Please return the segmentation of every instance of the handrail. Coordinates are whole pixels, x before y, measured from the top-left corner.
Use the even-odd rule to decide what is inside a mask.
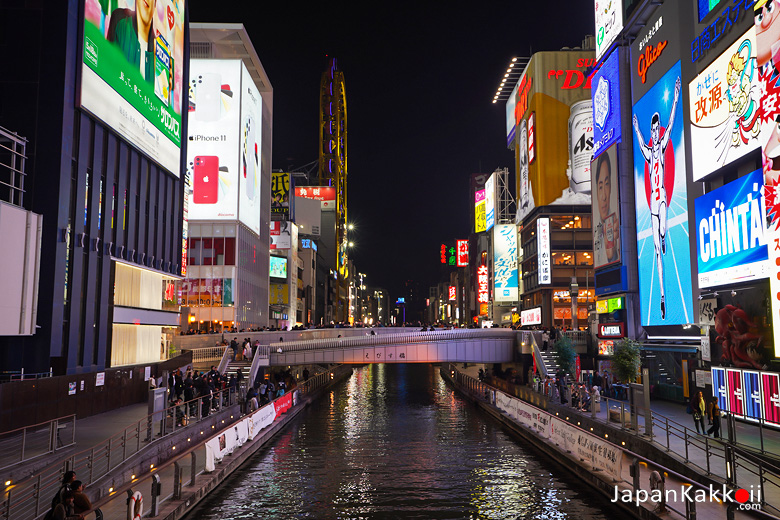
[[[193,356],[192,363],[198,363],[208,361],[213,361],[223,358],[224,352],[228,347],[223,345],[216,345],[216,346],[193,348],[188,349],[188,348],[182,349],[192,352]]]
[[[0,470],[4,470],[39,457],[53,453],[60,449],[75,445],[75,414],[66,416],[0,433],[0,442],[6,445],[2,447],[2,457],[5,461],[13,458],[14,462],[1,467]],[[70,438],[64,440],[60,430],[68,428],[70,422]],[[14,446],[18,441],[18,457],[11,457],[8,453],[17,451]]]
[[[261,364],[261,360],[270,360],[270,347],[267,345],[258,345],[253,356],[248,377],[248,387],[254,386]]]
[[[72,470],[77,472],[78,479],[88,485],[92,485],[130,458],[153,446],[155,442],[182,429],[198,424],[209,417],[213,405],[219,412],[223,407],[235,404],[236,393],[227,388],[216,392],[210,396],[202,396],[148,415],[126,428],[121,432],[94,446],[80,451],[70,456],[61,463],[53,464],[8,488],[0,505],[0,518],[12,518],[16,520],[36,520],[49,510],[49,501],[59,486],[63,471]],[[192,419],[185,425],[176,425],[181,416],[178,411]]]
[[[545,378],[549,375],[548,371],[537,342],[534,333],[527,333],[523,332],[523,342],[530,341],[533,347],[533,355],[536,361],[537,368],[540,372],[541,377]]]
[[[229,363],[233,359],[234,351],[230,346],[226,347],[217,369],[220,374],[225,373]]]

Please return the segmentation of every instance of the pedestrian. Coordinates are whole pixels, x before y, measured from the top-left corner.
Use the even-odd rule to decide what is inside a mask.
[[[66,471],[63,476],[63,478],[60,486],[52,500],[51,507],[53,508],[59,504],[63,502],[63,497],[66,492],[71,491],[71,487],[72,483],[76,481],[76,475],[75,471]]]
[[[542,342],[543,344],[542,351],[547,351],[550,338],[550,336],[548,332],[548,329],[544,329],[543,333],[542,334]]]
[[[63,500],[54,507],[50,517],[53,520],[82,520],[85,515],[75,513],[74,506],[74,492],[69,490],[63,494]]]
[[[692,399],[690,405],[692,414],[697,432],[701,434],[707,434],[704,423],[704,418],[706,411],[706,406],[704,401],[702,392],[698,392]]]
[[[600,394],[602,390],[603,380],[602,376],[600,375],[598,371],[597,370],[594,374],[592,384],[593,386],[597,386],[599,389]]]
[[[717,397],[714,397],[709,408],[709,422],[711,426],[707,431],[707,435],[711,433],[713,437],[720,438],[721,416],[721,410],[720,410]]]
[[[75,514],[81,514],[91,510],[93,507],[88,497],[84,492],[84,484],[80,481],[74,481],[71,485],[72,491],[74,494],[74,500],[73,505]]]
[[[590,397],[591,397],[591,410],[597,413],[601,412],[600,411],[600,391],[598,386],[594,384],[593,388],[592,386]]]

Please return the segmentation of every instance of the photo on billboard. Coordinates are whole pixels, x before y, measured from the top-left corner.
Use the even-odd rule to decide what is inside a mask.
[[[284,250],[291,249],[292,245],[292,224],[288,221],[272,221],[270,224],[270,250]]]
[[[513,224],[497,224],[494,229],[494,302],[512,302],[518,300],[518,268],[517,227]]]
[[[617,144],[614,144],[593,161],[591,169],[593,193],[592,200],[594,259],[594,267],[597,269],[604,266],[621,262],[620,211],[619,200]]]
[[[84,0],[83,48],[80,93],[81,107],[102,121],[130,143],[177,177],[180,173],[180,155],[182,124],[182,97],[185,90],[183,82],[184,48],[184,1],[158,0],[153,2]]]
[[[763,171],[759,169],[700,197],[695,200],[695,217],[699,286],[703,288],[766,278],[770,276],[769,256],[767,242],[766,214],[763,179]]]
[[[679,102],[681,95],[681,66],[679,60],[647,92],[633,107],[634,170],[641,322],[643,326],[687,324],[693,322],[692,297],[685,161],[685,146],[683,138],[683,110]]]
[[[289,172],[272,172],[271,185],[271,215],[288,220],[289,216],[290,188],[290,176]]]
[[[260,208],[262,149],[262,97],[246,67],[242,62],[241,67],[241,101],[240,152],[241,158],[239,168],[240,172],[239,177],[239,220],[258,235],[260,230]]]
[[[188,216],[190,220],[238,220],[239,180],[239,162],[240,102],[237,94],[241,88],[241,70],[243,65],[240,60],[215,60],[197,59],[190,62],[190,84],[187,157],[187,169],[192,179],[192,187],[188,197]]]
[[[754,150],[760,147],[759,135],[761,127],[761,109],[759,72],[756,59],[757,51],[755,28],[751,28],[690,83],[689,87],[693,180],[698,181],[715,171]]]
[[[486,224],[486,230],[492,229],[495,224],[495,175],[491,175],[487,180],[485,184],[485,202]]]

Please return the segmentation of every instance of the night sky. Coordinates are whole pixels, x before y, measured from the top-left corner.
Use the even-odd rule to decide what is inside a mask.
[[[469,174],[490,172],[499,167],[513,168],[513,154],[505,147],[505,104],[491,102],[511,57],[580,45],[584,35],[594,33],[593,3],[588,0],[570,0],[562,2],[400,2],[363,4],[341,3],[330,12],[325,2],[220,2],[190,1],[190,21],[244,23],[274,89],[273,153],[272,169],[298,168],[318,159],[318,93],[321,73],[326,69],[328,57],[336,57],[345,75],[348,123],[348,219],[356,226],[355,247],[352,257],[357,269],[367,275],[367,285],[388,288],[392,300],[401,295],[403,280],[417,280],[423,289],[439,281],[438,247],[441,242],[469,237]]]

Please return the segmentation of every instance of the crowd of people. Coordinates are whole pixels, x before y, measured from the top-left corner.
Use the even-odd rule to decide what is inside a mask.
[[[718,438],[720,437],[721,421],[721,411],[719,406],[717,397],[712,397],[709,403],[705,399],[702,392],[698,392],[691,398],[686,412],[692,415],[697,433],[703,435],[711,435]],[[708,419],[709,428],[705,428],[704,418]]]
[[[84,492],[85,486],[81,481],[77,480],[75,471],[66,471],[60,486],[52,499],[51,508],[44,518],[44,520],[83,520],[85,514],[93,508],[90,500]]]

